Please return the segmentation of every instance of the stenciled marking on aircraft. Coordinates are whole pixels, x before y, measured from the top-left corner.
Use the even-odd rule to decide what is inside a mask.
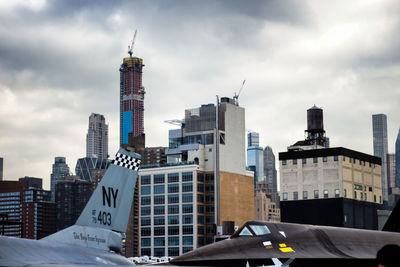
[[[271,241],[264,241],[263,244],[265,247],[266,248],[273,248]]]
[[[102,243],[106,243],[106,240],[101,238],[99,238],[96,236],[90,236],[89,234],[85,235],[81,233],[79,233],[73,232],[73,236],[74,240],[80,240],[86,242],[96,242],[97,244]]]
[[[102,186],[102,190],[103,206],[106,206],[106,200],[107,202],[108,207],[111,207],[112,201],[113,203],[113,207],[116,208],[116,200],[118,195],[119,189],[116,189],[116,191],[114,191],[114,188],[110,187],[109,186],[107,191],[104,186]],[[112,195],[112,200],[111,198]]]
[[[287,247],[285,243],[281,243],[280,245],[279,243],[280,250],[285,253],[291,252],[295,252],[291,247]]]
[[[286,238],[286,235],[284,231],[279,231],[280,234]]]

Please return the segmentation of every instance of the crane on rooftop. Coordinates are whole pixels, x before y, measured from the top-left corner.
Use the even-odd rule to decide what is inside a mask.
[[[133,51],[132,52],[134,45],[137,33],[137,30],[135,30],[135,31],[132,42],[130,46],[128,46],[128,53],[130,56],[131,57],[132,57]]]
[[[238,105],[238,98],[243,88],[246,81],[246,80],[247,79],[243,80],[242,84],[238,93],[237,95],[235,91],[235,93],[233,98],[236,105]]]

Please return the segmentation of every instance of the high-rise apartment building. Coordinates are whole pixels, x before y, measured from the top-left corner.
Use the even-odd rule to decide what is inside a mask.
[[[87,136],[86,140],[87,148],[86,153],[86,157],[96,157],[102,159],[108,158],[108,126],[105,122],[105,119],[103,115],[99,114],[92,113],[89,118],[89,123]]]
[[[55,187],[57,183],[58,182],[62,180],[66,177],[70,175],[70,170],[67,164],[66,163],[66,158],[64,157],[55,157],[55,161],[53,165],[52,164],[51,183],[51,201],[54,202],[55,200]]]
[[[386,168],[388,189],[388,193],[391,194],[391,189],[397,185],[395,185],[396,171],[395,158],[395,154],[387,154],[386,157]]]
[[[0,157],[0,181],[4,180],[3,179],[3,158]]]
[[[57,216],[56,223],[57,227],[57,231],[61,230],[75,224],[76,220],[77,220],[89,199],[92,193],[92,187],[90,182],[85,180],[80,179],[80,177],[76,176],[70,176],[65,179],[57,183],[56,188],[56,198]]]
[[[275,162],[275,156],[271,147],[270,146],[266,146],[263,152],[264,160],[264,173],[266,177],[266,181],[271,184],[272,188],[275,193],[278,192],[277,187],[277,172]]]
[[[388,201],[388,189],[386,169],[386,154],[388,154],[388,147],[387,124],[387,116],[384,114],[373,114],[372,117],[373,139],[373,144],[374,156],[380,157],[382,161],[382,172],[381,176],[382,180],[382,193],[383,201],[386,202]]]
[[[128,144],[128,137],[130,132],[134,136],[138,136],[144,133],[144,98],[145,90],[142,84],[142,70],[144,66],[142,58],[132,57],[132,53],[130,52],[130,56],[123,59],[123,62],[119,70],[120,72],[120,145]]]
[[[170,131],[170,147],[164,152],[167,156],[167,163],[159,164],[155,167],[142,166],[139,171],[140,179],[140,214],[139,218],[140,234],[140,255],[176,256],[206,244],[213,242],[217,229],[221,227],[224,221],[234,221],[236,226],[240,226],[246,221],[254,219],[254,184],[253,173],[246,170],[245,153],[245,133],[244,108],[240,107],[231,99],[223,97],[217,106],[212,104],[203,105],[199,108],[186,110],[181,129]]]
[[[247,159],[247,165],[254,173],[255,183],[258,182],[262,181],[265,179],[264,170],[264,164],[263,151],[262,147],[259,146],[259,133],[253,132],[249,132],[248,135]]]
[[[34,239],[39,239],[49,235],[56,231],[55,224],[55,204],[51,200],[51,191],[43,190],[41,186],[42,182],[40,178],[25,177],[15,181],[0,181],[0,213],[7,218],[9,224],[4,226],[4,235]]]
[[[395,157],[396,171],[395,186],[399,188],[400,188],[400,129],[399,129],[397,137],[395,144]]]

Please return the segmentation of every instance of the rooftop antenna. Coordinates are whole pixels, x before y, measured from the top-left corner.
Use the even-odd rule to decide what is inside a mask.
[[[238,105],[238,98],[243,88],[246,81],[246,80],[247,79],[243,80],[242,84],[238,93],[237,95],[235,91],[235,93],[233,98],[236,105]]]
[[[130,46],[128,46],[128,53],[130,56],[131,57],[132,57],[133,51],[132,52],[134,45],[137,33],[137,30],[135,30],[135,31],[132,42]]]

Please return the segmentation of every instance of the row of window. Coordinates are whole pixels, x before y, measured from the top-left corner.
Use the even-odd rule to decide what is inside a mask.
[[[203,206],[199,205],[197,208],[197,212],[200,214],[207,213],[214,213],[215,211],[214,205],[209,205]]]
[[[323,198],[329,198],[329,190],[327,189],[326,188],[323,192]],[[335,198],[340,197],[340,191],[339,189],[335,189],[334,192],[334,196]],[[314,196],[313,194],[314,199],[318,199],[319,197],[319,190],[314,190]],[[303,191],[303,198],[304,200],[309,198],[308,193],[308,191]],[[298,192],[296,191],[294,192],[293,193],[293,200],[298,200]],[[287,192],[283,192],[283,200],[288,200],[288,194]]]
[[[153,183],[156,184],[161,184],[165,183],[165,174],[154,174],[153,177]],[[174,183],[179,182],[179,173],[168,173],[167,175],[168,183]],[[182,181],[184,182],[193,181],[193,173],[191,172],[183,172],[182,175]],[[151,176],[149,175],[144,175],[140,177],[141,181],[141,185],[150,185],[151,183]]]
[[[153,194],[165,194],[165,185],[154,185],[153,188]],[[167,189],[168,193],[179,193],[179,184],[168,184],[168,185]],[[182,192],[192,192],[193,190],[193,184],[191,183],[183,183],[182,186]],[[150,195],[151,193],[151,186],[141,186],[141,195]]]
[[[198,182],[213,182],[214,180],[214,174],[212,173],[198,173],[197,178]]]
[[[167,217],[168,225],[174,225],[179,224],[180,220],[180,216],[178,215],[172,215],[174,216],[169,216]],[[154,225],[165,225],[166,216],[156,216],[152,219],[154,220]],[[182,215],[182,224],[193,224],[193,215]],[[151,224],[151,217],[141,217],[141,226],[150,226]]]
[[[153,197],[153,204],[156,205],[161,204],[165,204],[165,195],[156,195],[154,196]],[[175,194],[173,195],[168,195],[167,198],[168,204],[180,203],[179,202],[179,194]],[[187,194],[182,194],[182,202],[184,203],[188,203],[193,202],[193,194],[191,193],[185,193]],[[151,205],[151,197],[149,196],[143,196],[145,197],[141,197],[141,206]]]
[[[154,246],[165,246],[166,244],[166,238],[164,237],[155,237],[153,238]],[[174,237],[169,237],[167,238],[168,246],[179,246],[179,236],[172,236]],[[183,236],[182,239],[182,245],[186,246],[189,245],[193,245],[193,236]],[[141,238],[141,247],[147,247],[151,246],[151,238]]]
[[[214,184],[197,184],[197,191],[200,192],[214,192]]]
[[[157,257],[161,257],[166,256],[165,253],[165,248],[154,248],[154,253],[151,253],[151,248],[141,248],[141,254],[142,256],[149,255],[147,256],[152,255]],[[168,247],[168,256],[172,257],[177,256],[179,256],[179,247]],[[183,247],[183,253],[185,253],[193,250],[193,247]]]
[[[168,231],[167,229],[168,236],[176,235],[180,235],[180,227],[178,226],[168,226]],[[154,227],[153,230],[153,235],[156,236],[164,236],[166,232],[165,231],[165,227],[163,226],[161,227]],[[193,234],[193,225],[183,225],[182,228],[182,234],[184,235]],[[147,236],[151,236],[151,227],[142,227],[141,230],[141,235],[142,237]]]
[[[361,165],[366,166],[366,161],[358,160],[354,158],[348,158],[349,162],[354,164],[358,161],[360,166]],[[302,158],[301,161],[303,165],[306,164],[307,164],[308,159],[306,158]],[[298,163],[298,159],[293,159],[292,162],[293,165],[297,165]],[[313,159],[312,157],[313,163],[318,163],[318,157],[314,157]],[[328,157],[322,157],[322,161],[325,162],[329,161],[328,160]],[[369,167],[371,167],[375,168],[375,164],[368,162],[369,163]],[[287,165],[287,160],[282,160],[282,165]],[[333,160],[336,161],[338,161],[338,156],[333,156]],[[343,161],[346,161],[346,157],[343,157]],[[310,158],[309,160],[311,160]]]
[[[165,206],[154,206],[153,209],[153,214],[156,215],[164,215],[165,213]],[[168,214],[179,214],[179,205],[168,205]],[[182,213],[193,213],[193,205],[191,204],[182,204]],[[151,207],[149,206],[144,206],[146,207],[141,207],[141,216],[151,215]]]

